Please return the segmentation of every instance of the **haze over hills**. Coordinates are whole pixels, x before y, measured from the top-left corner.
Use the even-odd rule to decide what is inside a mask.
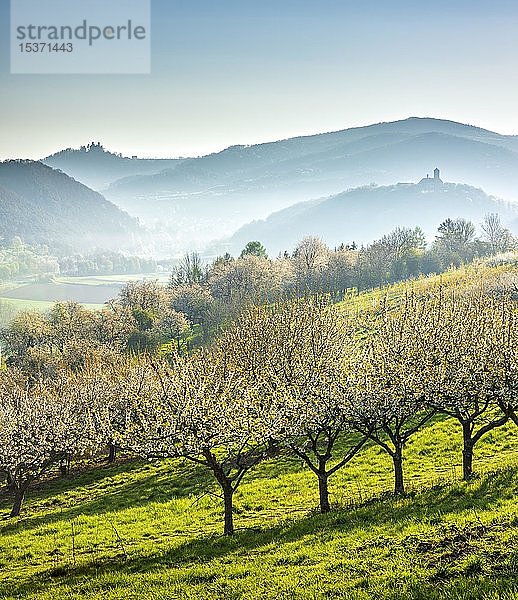
[[[61,172],[35,161],[8,161],[0,163],[0,236],[8,239],[19,235],[25,242],[44,244],[57,248],[81,250],[92,250],[96,248],[119,249],[134,247],[140,231],[137,221],[105,199],[102,195],[92,190]]]
[[[153,229],[153,239],[161,249],[178,253],[193,247],[202,249],[212,240],[230,236],[246,224],[305,201],[343,194],[343,190],[374,184],[385,186],[407,181],[417,181],[436,165],[441,165],[449,181],[460,182],[484,189],[487,193],[511,202],[518,202],[518,137],[502,135],[465,124],[430,118],[410,118],[405,120],[249,146],[233,146],[221,152],[197,158],[179,159],[147,159],[127,158],[107,151],[98,143],[76,150],[68,149],[46,158],[44,162],[97,189],[105,188],[102,192],[106,198]],[[372,240],[377,234],[375,227],[371,235],[358,215],[357,233],[343,234],[340,239]],[[441,219],[449,215],[446,211],[436,216]],[[298,206],[293,209],[297,214],[302,208]]]
[[[44,164],[63,171],[75,179],[95,190],[102,190],[118,179],[131,175],[141,175],[149,173],[157,173],[161,170],[174,166],[181,159],[140,159],[136,157],[129,158],[108,151],[99,143],[92,143],[79,149],[67,148],[41,160]]]
[[[402,181],[415,181],[437,164],[441,164],[447,171],[449,180],[468,183],[509,201],[518,201],[518,137],[502,135],[460,123],[434,119],[411,118],[406,120],[250,146],[234,146],[215,154],[176,162],[173,167],[156,174],[132,176],[116,181],[104,192],[107,198],[148,224],[160,223],[191,238],[205,240],[231,233],[246,222],[267,217],[270,213],[299,202],[342,192],[346,189],[372,184],[389,185]]]
[[[466,185],[446,183],[432,179],[424,179],[421,183],[378,187],[372,186],[355,189],[323,199],[301,203],[273,214],[265,220],[253,222],[243,227],[234,234],[225,247],[229,252],[237,253],[249,240],[260,240],[272,254],[291,249],[306,235],[319,236],[331,246],[354,241],[358,244],[369,243],[399,226],[415,227],[420,226],[431,241],[439,224],[447,218],[461,217],[472,220],[477,225],[487,213],[497,212],[507,225],[517,213],[517,207],[509,205],[489,196],[482,190]]]

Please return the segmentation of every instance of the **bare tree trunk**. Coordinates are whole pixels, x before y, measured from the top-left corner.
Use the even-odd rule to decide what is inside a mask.
[[[71,456],[72,455],[68,454],[62,458],[60,462],[59,469],[62,476],[63,477],[67,477],[70,475],[71,465]]]
[[[233,512],[233,500],[234,488],[231,480],[224,471],[223,467],[218,462],[214,455],[208,450],[203,453],[204,454],[207,464],[214,474],[223,492],[224,506],[224,535],[231,536],[234,534]]]
[[[471,428],[469,423],[462,423],[463,431],[463,479],[466,481],[472,477],[473,473],[473,450],[474,444],[473,444]]]
[[[320,512],[324,514],[330,512],[331,510],[329,499],[328,480],[328,476],[325,472],[321,472],[318,474],[319,496],[320,508]]]
[[[17,488],[15,492],[15,496],[13,505],[12,510],[10,516],[13,517],[18,517],[20,514],[24,499],[25,495],[25,488]]]
[[[509,417],[513,422],[514,424],[518,426],[518,415],[513,411],[511,411]]]
[[[224,535],[228,536],[232,536],[234,533],[233,510],[233,495],[234,491],[231,484],[225,483],[227,484],[222,485],[224,501]]]
[[[402,452],[402,448],[398,448],[392,457],[394,466],[394,491],[396,495],[401,495],[405,493],[403,469]]]
[[[108,457],[108,463],[111,464],[115,462],[116,458],[116,454],[117,450],[116,445],[111,442],[108,445],[109,454]]]

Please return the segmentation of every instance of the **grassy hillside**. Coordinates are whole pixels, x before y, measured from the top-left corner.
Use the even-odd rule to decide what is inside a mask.
[[[408,492],[404,497],[394,498],[391,459],[377,446],[369,444],[348,465],[329,480],[333,512],[328,515],[317,514],[318,496],[316,477],[297,460],[286,455],[264,463],[249,474],[235,496],[236,535],[232,538],[221,536],[223,506],[216,485],[202,468],[183,461],[144,462],[125,459],[115,465],[76,465],[70,478],[44,480],[30,491],[21,519],[9,519],[10,499],[5,493],[0,497],[0,599],[177,599],[302,599],[489,600],[518,598],[518,428],[512,424],[487,434],[475,450],[476,477],[468,483],[461,482],[461,432],[457,421],[437,417],[413,437],[405,449],[405,473]],[[475,283],[480,276],[495,278],[514,269],[510,264],[490,268],[481,264],[412,283],[418,291],[442,285],[463,286]],[[361,310],[371,310],[387,292],[383,289],[344,301]],[[396,302],[409,286],[401,284],[388,289],[389,302]]]
[[[1,526],[2,562],[0,598],[194,598],[307,598],[397,598],[518,598],[518,587],[515,583],[518,567],[518,460],[518,429],[509,427],[487,436],[477,452],[477,467],[481,475],[470,484],[460,483],[459,431],[453,422],[438,420],[419,433],[408,446],[406,469],[412,491],[405,498],[396,500],[387,492],[392,488],[390,463],[377,447],[369,447],[331,481],[335,511],[327,516],[316,515],[317,494],[316,481],[297,461],[286,458],[264,464],[248,478],[236,497],[237,536],[233,539],[221,538],[221,502],[205,492],[212,490],[204,472],[185,464],[168,462],[155,465],[132,462],[81,472],[71,479],[45,482],[32,494],[21,521],[3,520]],[[8,509],[5,500],[0,507],[5,515]]]
[[[459,290],[486,285],[499,286],[499,281],[508,290],[512,286],[516,287],[518,280],[518,252],[510,252],[494,257],[477,260],[469,265],[458,268],[452,268],[440,274],[422,275],[415,279],[400,282],[357,294],[353,292],[341,302],[341,307],[354,311],[366,311],[377,310],[383,301],[396,304],[404,299],[406,293],[413,292],[420,294],[431,292],[436,292],[441,288],[454,288]]]

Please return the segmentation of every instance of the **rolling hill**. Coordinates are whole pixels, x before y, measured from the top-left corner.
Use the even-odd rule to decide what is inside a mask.
[[[482,190],[466,185],[436,182],[431,179],[418,184],[402,184],[378,187],[372,186],[359,188],[323,199],[300,203],[273,214],[265,220],[253,222],[239,229],[232,237],[226,247],[231,252],[238,252],[249,240],[260,240],[272,254],[291,249],[306,235],[318,235],[331,246],[354,241],[358,244],[369,243],[399,226],[415,227],[419,225],[431,240],[439,224],[447,218],[463,217],[479,223],[487,213],[496,212],[500,214],[503,222],[508,222],[516,212],[515,206],[504,203],[486,194]]]
[[[9,239],[19,235],[25,242],[45,244],[57,248],[84,250],[92,250],[96,248],[127,248],[134,245],[139,235],[139,227],[136,221],[100,195],[61,172],[52,169],[39,162],[29,161],[8,161],[0,163],[0,236]]]
[[[438,415],[408,440],[403,457],[408,491],[398,498],[393,493],[392,459],[378,446],[370,443],[331,478],[332,513],[317,514],[318,488],[316,477],[289,453],[264,462],[247,474],[235,495],[236,536],[222,536],[222,501],[209,474],[202,466],[182,460],[142,461],[126,455],[115,465],[73,462],[71,477],[53,477],[32,486],[21,519],[8,519],[11,502],[7,492],[0,498],[2,563],[6,567],[0,570],[0,597],[4,600],[120,600],[124,598],[200,600],[329,600],[511,600],[517,596],[518,548],[518,429],[511,423],[487,433],[477,445],[474,478],[461,482],[462,436],[458,421]],[[471,267],[414,282],[421,291],[438,286],[462,286],[478,279]],[[406,297],[408,282],[347,299],[359,308],[377,305],[383,296],[396,303]],[[514,266],[491,269],[492,274],[516,271]],[[344,447],[338,446],[333,461],[337,464]]]
[[[107,151],[100,143],[92,143],[79,149],[68,148],[42,159],[43,163],[49,166],[62,171],[91,188],[97,190],[101,190],[117,179],[132,175],[140,175],[152,173],[157,173],[178,163],[179,159],[140,159],[136,157],[132,158],[127,157]]]
[[[159,221],[207,239],[229,234],[245,223],[255,219],[264,219],[271,213],[299,202],[339,193],[346,189],[372,184],[393,185],[400,181],[416,181],[439,164],[450,181],[462,181],[509,201],[518,201],[518,137],[504,136],[482,129],[449,121],[431,119],[411,118],[406,120],[250,146],[235,146],[215,154],[181,161],[157,174],[124,178],[112,184],[105,192],[108,198],[144,221],[155,224]]]
[[[99,190],[112,202],[154,230],[155,237],[178,251],[195,247],[202,248],[213,240],[232,235],[242,226],[299,203],[342,193],[346,190],[373,184],[388,186],[403,181],[417,181],[438,164],[448,180],[465,182],[509,202],[518,202],[518,136],[506,136],[465,124],[430,118],[410,118],[404,120],[248,146],[232,146],[220,152],[196,158],[163,160],[128,158],[108,152],[97,143],[77,150],[68,149],[43,159],[45,163]]]

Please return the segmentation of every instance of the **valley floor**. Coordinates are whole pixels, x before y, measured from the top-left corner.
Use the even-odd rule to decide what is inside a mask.
[[[0,302],[4,302],[12,308],[12,312],[16,312],[28,310],[46,311],[52,308],[55,302],[77,302],[84,305],[84,307],[91,310],[100,309],[109,301],[117,297],[124,284],[130,281],[136,281],[145,279],[152,280],[156,279],[164,283],[168,281],[169,275],[161,273],[153,274],[95,276],[87,277],[56,277],[50,282],[37,282],[36,277],[32,280],[13,282],[0,286]]]

